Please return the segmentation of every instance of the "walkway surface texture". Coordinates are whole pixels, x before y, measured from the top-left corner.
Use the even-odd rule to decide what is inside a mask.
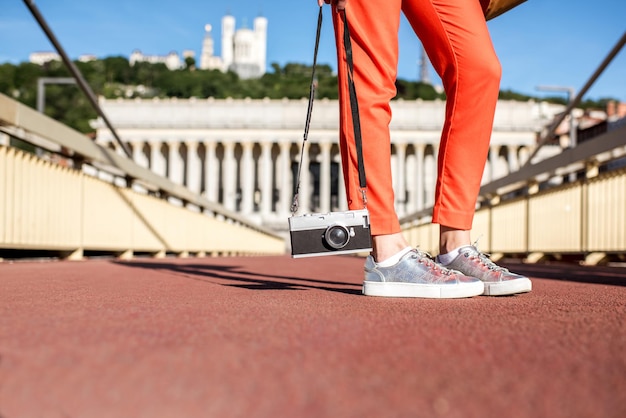
[[[363,258],[339,256],[293,260],[287,257],[159,259],[123,261],[100,259],[77,262],[24,262],[0,264],[0,418],[112,417],[564,417],[626,417],[626,269],[517,265],[515,270],[533,276],[533,293],[508,297],[479,297],[457,300],[394,299],[365,297],[360,294]]]

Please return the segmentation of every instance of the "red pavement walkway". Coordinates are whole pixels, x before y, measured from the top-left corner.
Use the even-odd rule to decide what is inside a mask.
[[[626,416],[626,269],[598,269],[564,266],[517,266],[535,278],[533,293],[511,297],[440,300],[368,298],[360,295],[362,259],[354,257],[330,257],[293,260],[287,257],[223,258],[139,260],[124,263],[105,259],[79,262],[25,262],[0,264],[0,418],[121,417],[621,417]]]

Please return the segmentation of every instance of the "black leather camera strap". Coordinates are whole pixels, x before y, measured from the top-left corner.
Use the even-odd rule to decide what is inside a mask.
[[[344,25],[343,41],[348,69],[348,82],[351,111],[358,166],[359,180],[364,208],[367,206],[366,187],[366,180],[364,164],[362,152],[362,139],[357,96],[353,76],[353,63],[351,42],[348,24],[345,9],[342,14]],[[300,158],[292,206],[291,205],[292,214],[296,213],[298,209],[298,199],[300,183],[300,178],[305,147],[308,136],[315,93],[315,74],[322,22],[322,6],[320,6],[318,16],[317,28],[312,71],[309,99]]]
[[[362,141],[360,120],[357,96],[353,76],[353,67],[352,48],[348,24],[345,10],[342,12],[344,24],[344,46],[348,68],[348,81],[350,101],[353,126],[355,143],[357,154],[357,158],[359,174],[359,182],[363,195],[364,207],[367,202],[365,192],[366,184],[366,180],[362,150]]]

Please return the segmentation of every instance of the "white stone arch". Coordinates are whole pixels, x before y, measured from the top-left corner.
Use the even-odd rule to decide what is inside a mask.
[[[498,152],[498,156],[495,160],[495,166],[493,169],[493,180],[506,176],[510,172],[508,146],[501,146]]]
[[[343,169],[341,160],[340,145],[333,141],[330,152],[331,164],[331,211],[345,211],[347,203],[345,196],[345,187],[343,177]]]
[[[424,206],[428,207],[433,205],[435,200],[435,190],[437,178],[437,149],[431,144],[426,146],[424,153],[424,178],[423,182],[424,186],[423,198]]]
[[[320,205],[321,201],[320,197],[321,181],[321,171],[322,167],[321,165],[322,151],[320,143],[310,143],[308,148],[309,164],[308,170],[309,176],[309,181],[310,211],[316,212],[320,212]]]
[[[414,144],[408,144],[406,150],[406,161],[405,165],[406,175],[406,210],[408,214],[417,210],[417,193],[418,189],[417,185],[419,181],[422,181],[423,177],[418,171],[417,156],[417,151]]]

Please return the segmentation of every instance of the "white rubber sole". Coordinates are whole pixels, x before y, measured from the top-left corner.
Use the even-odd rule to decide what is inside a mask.
[[[484,285],[484,295],[491,296],[497,296],[510,295],[529,292],[532,290],[532,282],[527,278],[520,278],[518,279],[508,280],[500,282],[491,283],[487,282]]]
[[[397,282],[377,282],[363,281],[363,294],[367,296],[394,297],[428,298],[439,299],[466,298],[481,295],[485,292],[484,283],[479,281],[468,283],[463,283],[452,285],[421,284]]]

